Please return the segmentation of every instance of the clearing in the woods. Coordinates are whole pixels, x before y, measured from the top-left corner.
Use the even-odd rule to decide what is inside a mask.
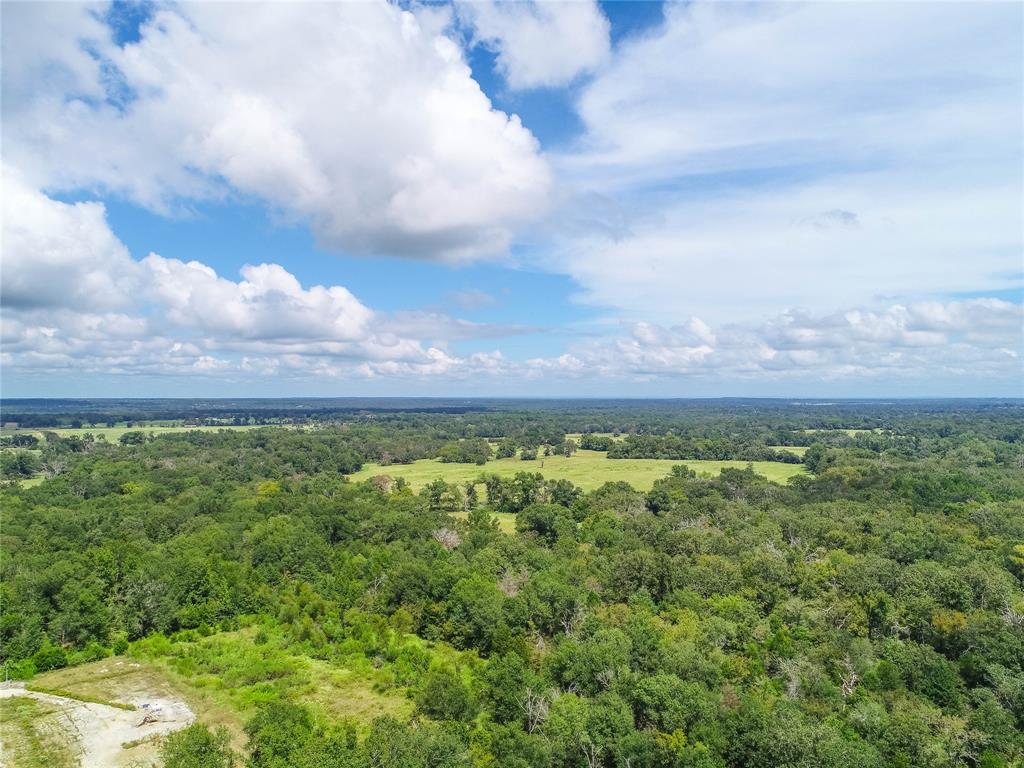
[[[605,452],[580,450],[570,457],[551,456],[525,461],[518,458],[510,458],[488,461],[485,465],[446,463],[433,459],[426,459],[407,464],[382,465],[370,463],[349,477],[354,481],[362,481],[380,475],[405,478],[415,491],[439,478],[451,482],[462,483],[474,480],[482,474],[496,474],[507,478],[519,472],[539,472],[548,479],[568,479],[585,490],[594,490],[607,482],[624,481],[641,491],[650,491],[654,482],[670,474],[672,466],[685,465],[698,473],[715,476],[728,467],[743,469],[751,465],[756,472],[775,482],[784,483],[791,477],[801,474],[805,471],[803,465],[778,462],[715,461],[644,459],[608,459]]]
[[[192,708],[159,670],[131,659],[115,657],[80,666],[38,675],[27,686],[23,683],[9,683],[0,688],[0,726],[5,768],[73,768],[122,768],[153,764],[157,758],[162,737],[192,722],[195,718]]]

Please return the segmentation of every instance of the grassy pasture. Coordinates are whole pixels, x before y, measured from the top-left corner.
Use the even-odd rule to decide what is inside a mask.
[[[854,429],[807,429],[801,430],[804,434],[826,433],[833,432],[842,433],[848,436],[853,437],[859,434],[878,433],[884,432],[884,430],[876,428],[874,429]]]
[[[354,481],[362,481],[377,475],[405,478],[414,489],[418,490],[437,479],[461,483],[474,480],[482,473],[493,473],[508,478],[519,472],[539,472],[549,479],[567,479],[585,490],[594,490],[609,481],[625,481],[640,491],[650,490],[654,482],[670,473],[672,466],[684,464],[698,473],[715,476],[725,467],[744,469],[749,463],[742,461],[682,461],[651,459],[608,459],[605,452],[580,450],[573,457],[551,456],[529,461],[513,458],[489,461],[486,465],[443,463],[437,460],[421,460],[408,464],[396,464],[385,466],[370,463],[349,477]],[[750,462],[756,472],[775,482],[786,483],[789,478],[804,472],[803,465],[775,462]]]
[[[43,432],[53,432],[62,437],[82,436],[88,433],[99,439],[101,436],[109,442],[117,442],[124,433],[140,431],[148,435],[158,436],[164,434],[193,431],[214,432],[221,430],[248,430],[260,428],[266,425],[245,425],[241,426],[229,425],[207,426],[155,425],[130,427],[126,426],[118,426],[112,427],[102,426],[75,428],[58,428],[3,430],[2,434],[6,436],[17,434],[31,434],[43,440]]]
[[[229,425],[207,426],[157,425],[130,427],[124,425],[112,427],[103,426],[75,428],[17,429],[1,429],[0,435],[11,436],[18,434],[28,434],[37,437],[40,441],[44,441],[44,432],[53,432],[64,438],[91,434],[97,439],[102,438],[111,443],[119,441],[120,437],[128,432],[140,431],[151,436],[192,431],[215,432],[221,430],[248,430],[260,428],[268,425],[245,425],[241,426]],[[19,480],[22,487],[28,488],[41,484],[45,479],[41,474],[36,476]],[[35,450],[37,456],[41,452]]]
[[[511,513],[494,513],[493,516],[497,520],[500,532],[507,534],[514,534],[516,530],[516,515]],[[457,519],[464,520],[468,519],[468,512],[455,512],[450,515]]]
[[[766,446],[771,449],[778,451],[786,451],[802,457],[809,448],[805,446]]]
[[[305,701],[312,703],[322,708],[333,718],[342,720],[349,719],[355,722],[359,730],[366,729],[375,717],[387,714],[404,721],[411,716],[414,706],[413,701],[404,695],[404,690],[380,691],[375,688],[373,675],[352,669],[342,668],[323,661],[310,660],[310,668],[317,682],[315,689]]]

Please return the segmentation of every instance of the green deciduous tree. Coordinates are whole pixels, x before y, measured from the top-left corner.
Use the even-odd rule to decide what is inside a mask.
[[[235,757],[229,746],[230,736],[224,728],[213,732],[204,724],[195,723],[168,736],[161,749],[164,768],[233,768],[235,764]]]

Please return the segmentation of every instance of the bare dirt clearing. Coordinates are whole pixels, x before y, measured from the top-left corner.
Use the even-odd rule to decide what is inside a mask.
[[[37,716],[26,722],[21,734],[6,735],[1,765],[5,768],[19,768],[35,764],[28,760],[34,741],[41,739],[60,746],[71,755],[66,764],[92,768],[122,768],[157,765],[160,740],[164,736],[191,723],[195,719],[192,710],[163,679],[136,662],[116,658],[40,676],[34,680],[32,686],[60,690],[62,695],[27,689],[22,683],[5,684],[0,690],[0,699],[28,698],[42,705]],[[133,710],[96,702],[77,699],[76,695],[88,699],[105,699],[112,703],[134,705]]]

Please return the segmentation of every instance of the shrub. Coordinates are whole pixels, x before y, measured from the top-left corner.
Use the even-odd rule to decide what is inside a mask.
[[[229,735],[223,727],[212,733],[206,725],[195,723],[168,736],[161,751],[165,768],[232,768],[235,764],[234,756],[229,746]]]
[[[65,651],[61,648],[52,644],[47,640],[43,645],[30,659],[38,672],[44,672],[50,670],[62,668],[67,665],[67,657]]]
[[[470,691],[456,671],[448,666],[430,671],[427,676],[417,698],[417,706],[420,711],[434,719],[464,721],[471,719],[473,712],[473,704]]]

